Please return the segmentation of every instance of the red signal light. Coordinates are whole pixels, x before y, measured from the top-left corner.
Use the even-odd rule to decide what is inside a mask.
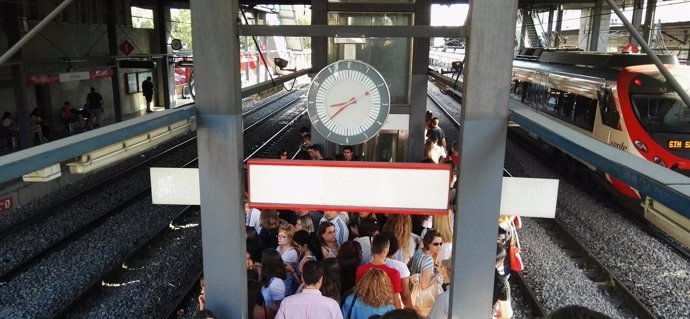
[[[637,86],[641,86],[642,85],[642,81],[640,79],[636,79],[632,82]]]

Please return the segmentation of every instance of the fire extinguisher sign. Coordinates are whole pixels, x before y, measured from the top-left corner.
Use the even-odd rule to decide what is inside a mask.
[[[10,196],[11,197],[1,198],[0,201],[0,212],[3,212],[8,211],[12,209],[13,205],[12,197]]]

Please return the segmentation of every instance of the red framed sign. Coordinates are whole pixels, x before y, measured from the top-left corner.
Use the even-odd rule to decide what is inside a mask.
[[[438,215],[448,213],[449,204],[451,172],[449,165],[418,163],[351,162],[343,161],[325,161],[273,160],[257,159],[247,161],[249,207],[261,209],[289,209],[334,210],[338,211]]]

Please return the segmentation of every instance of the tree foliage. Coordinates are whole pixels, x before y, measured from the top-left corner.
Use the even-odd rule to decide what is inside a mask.
[[[171,11],[171,36],[174,38],[179,39],[183,42],[185,51],[191,51],[193,48],[192,36],[191,19],[191,11],[188,9],[176,9]]]

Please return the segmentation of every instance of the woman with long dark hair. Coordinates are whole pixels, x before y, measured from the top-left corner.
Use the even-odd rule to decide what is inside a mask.
[[[341,302],[341,296],[340,292],[341,290],[340,275],[341,271],[337,259],[333,258],[325,258],[322,262],[324,269],[324,273],[322,285],[320,289],[322,295],[334,299],[340,306]]]
[[[339,248],[336,237],[335,230],[335,225],[328,221],[322,221],[319,226],[318,232],[323,258],[336,258]]]
[[[341,288],[341,295],[346,295],[346,292],[355,286],[355,276],[357,267],[361,264],[362,252],[360,243],[356,241],[348,241],[341,246],[336,259],[337,259],[340,269],[341,274],[340,278]]]
[[[286,271],[285,266],[278,251],[272,248],[266,248],[262,254],[261,288],[261,293],[263,297],[265,306],[273,315],[278,310],[280,303],[285,297],[286,287],[285,288]]]

